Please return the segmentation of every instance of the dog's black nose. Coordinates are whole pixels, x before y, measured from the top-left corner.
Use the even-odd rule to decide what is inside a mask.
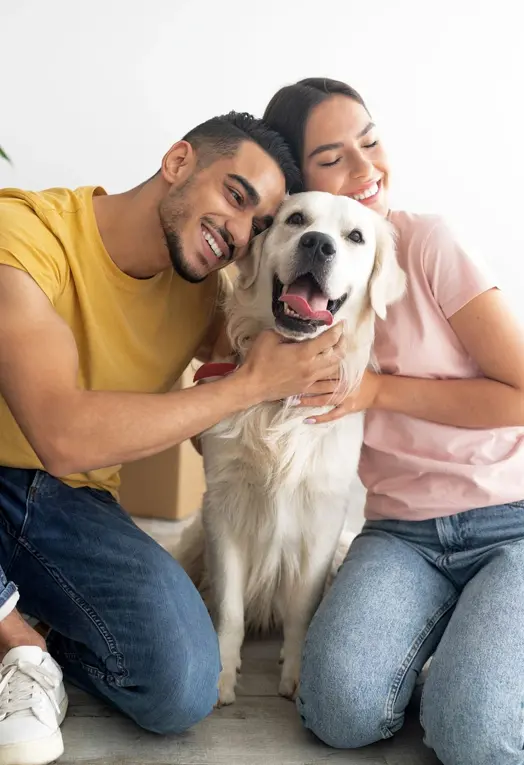
[[[299,241],[299,247],[306,251],[315,258],[325,260],[332,260],[336,253],[336,244],[334,239],[327,234],[321,232],[311,231],[303,234]]]

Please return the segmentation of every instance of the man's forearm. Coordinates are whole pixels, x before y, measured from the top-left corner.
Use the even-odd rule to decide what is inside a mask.
[[[524,394],[519,390],[503,383],[488,379],[432,380],[385,375],[381,379],[374,408],[401,413],[409,416],[450,426],[474,429],[485,429],[503,427],[524,426]]]
[[[47,436],[47,453],[40,456],[47,470],[56,475],[65,475],[133,461],[158,453],[206,430],[223,419],[258,403],[258,393],[236,374],[213,383],[164,394],[152,394],[87,391],[79,391],[53,418],[53,434]]]

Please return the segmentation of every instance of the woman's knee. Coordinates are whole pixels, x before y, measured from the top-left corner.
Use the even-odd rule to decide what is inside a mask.
[[[403,725],[404,713],[387,712],[390,707],[388,701],[391,691],[386,681],[374,675],[370,668],[351,660],[351,656],[325,644],[316,646],[309,640],[304,654],[297,707],[304,725],[326,744],[335,748],[352,749],[362,747],[392,736]]]
[[[522,761],[522,731],[521,710],[509,709],[505,703],[487,688],[478,693],[462,693],[460,678],[449,678],[446,688],[440,688],[439,693],[434,692],[430,674],[423,694],[421,710],[421,721],[425,735],[424,741],[436,754],[443,765],[509,765],[520,765]]]

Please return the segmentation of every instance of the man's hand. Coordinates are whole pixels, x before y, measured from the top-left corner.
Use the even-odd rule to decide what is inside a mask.
[[[243,365],[232,376],[242,377],[248,391],[252,391],[253,398],[263,401],[273,401],[307,393],[317,382],[338,376],[341,358],[344,354],[344,339],[342,335],[343,328],[340,323],[315,338],[298,343],[289,342],[272,330],[264,331],[258,336],[249,352]]]
[[[308,422],[315,424],[325,423],[336,420],[348,415],[373,408],[378,397],[383,376],[372,372],[366,371],[359,387],[347,396],[343,397],[332,393],[332,387],[329,380],[318,383],[311,388],[306,395],[301,397],[299,405],[305,407],[317,407],[335,405],[334,409],[325,414],[308,418]]]

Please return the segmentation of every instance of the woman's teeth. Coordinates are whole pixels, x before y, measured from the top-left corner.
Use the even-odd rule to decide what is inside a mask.
[[[222,258],[223,254],[219,246],[214,238],[207,229],[202,229],[204,238],[217,258]]]
[[[363,192],[359,193],[360,194],[351,195],[351,199],[352,198],[357,201],[361,201],[376,195],[379,189],[378,183],[374,183],[373,185]]]

